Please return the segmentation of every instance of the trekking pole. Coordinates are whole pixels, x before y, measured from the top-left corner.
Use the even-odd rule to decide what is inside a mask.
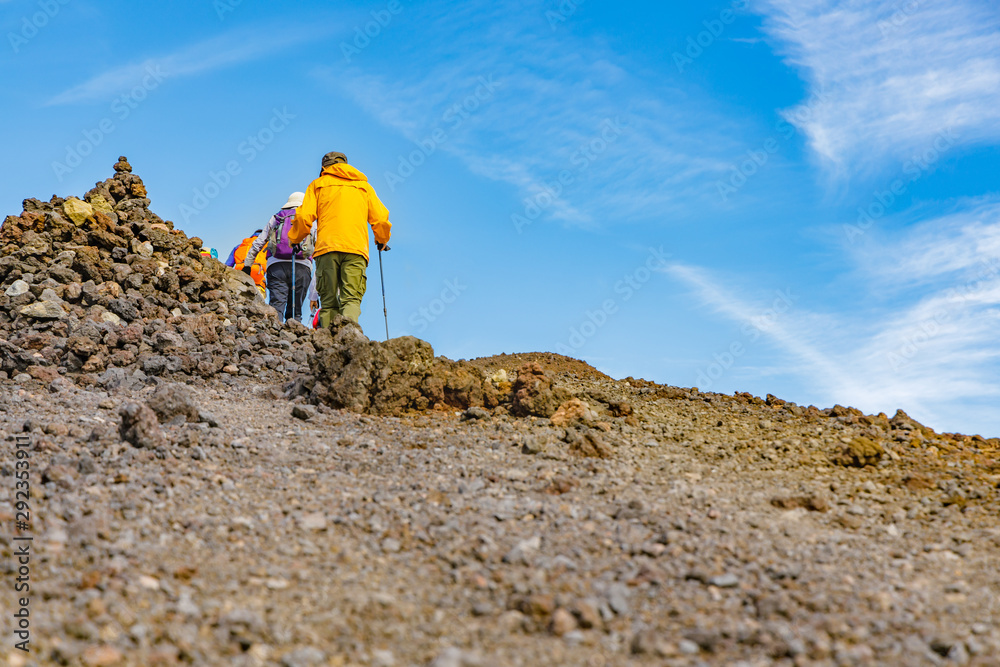
[[[291,293],[289,299],[292,309],[291,319],[296,319],[296,272],[297,266],[296,255],[300,253],[301,247],[298,243],[292,246],[293,253],[291,262],[292,264],[292,280]],[[301,322],[301,317],[297,320]]]
[[[378,248],[379,254],[380,278],[383,300],[383,309],[385,321],[386,333],[386,339],[389,340],[387,313],[384,279],[384,274],[382,264],[382,253],[383,249],[386,251],[390,250],[389,245],[385,245]]]

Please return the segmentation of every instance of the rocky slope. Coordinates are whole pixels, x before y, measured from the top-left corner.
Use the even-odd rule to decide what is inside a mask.
[[[247,279],[198,253],[201,244],[150,213],[144,186],[123,158],[112,177],[78,200],[26,201],[23,213],[0,228],[0,515],[7,535],[31,535],[31,652],[14,650],[12,614],[2,615],[3,654],[10,665],[703,665],[995,665],[1000,655],[1000,460],[1000,441],[931,431],[903,414],[870,416],[842,406],[821,410],[743,394],[728,396],[602,375],[582,362],[551,354],[507,355],[456,363],[433,355],[430,345],[409,337],[374,343],[348,322],[321,333],[278,323]],[[30,438],[30,530],[15,531],[15,436]],[[2,609],[16,609],[14,542],[4,539]]]

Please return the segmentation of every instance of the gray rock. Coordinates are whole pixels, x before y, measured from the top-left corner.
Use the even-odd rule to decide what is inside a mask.
[[[490,412],[481,407],[469,407],[462,415],[462,421],[487,419],[491,416]]]
[[[630,605],[628,601],[628,592],[626,587],[622,584],[614,584],[607,589],[606,596],[607,602],[613,612],[620,616],[624,616],[628,614],[630,610]]]
[[[184,421],[193,422],[199,421],[199,409],[193,391],[186,385],[178,383],[169,383],[160,386],[150,397],[147,402],[149,406],[155,413],[160,423],[165,423],[176,417],[181,417]]]
[[[736,588],[739,584],[739,579],[735,574],[729,573],[709,578],[707,584],[720,588]]]
[[[4,293],[7,297],[16,297],[25,294],[29,291],[29,284],[23,280],[18,279],[11,284]]]
[[[441,652],[434,660],[431,664],[431,667],[481,667],[483,664],[482,658],[477,654],[469,652],[453,647],[448,647]]]
[[[135,446],[141,448],[153,449],[166,445],[166,439],[159,425],[156,414],[146,403],[129,402],[122,406],[119,412],[122,419],[120,427],[120,433],[122,440],[129,442]]]
[[[316,416],[317,412],[316,407],[309,405],[294,405],[292,409],[292,416],[297,419],[305,421],[310,419]]]
[[[220,424],[215,416],[211,413],[204,410],[199,409],[197,421],[200,423],[204,423],[213,428],[218,428]]]
[[[24,316],[44,320],[62,319],[66,317],[66,313],[58,302],[52,301],[40,301],[22,307],[18,312]]]
[[[537,554],[541,546],[541,536],[536,536],[520,542],[503,556],[503,562],[513,564],[530,565]]]
[[[682,654],[689,655],[697,655],[700,651],[699,646],[694,642],[688,639],[682,639],[678,644],[678,648]]]
[[[313,647],[306,647],[297,649],[282,657],[281,664],[284,667],[309,667],[322,664],[326,658],[325,653],[320,650]]]
[[[521,449],[521,452],[528,455],[535,455],[540,454],[545,451],[547,443],[546,439],[541,436],[534,434],[529,434],[524,437]]]

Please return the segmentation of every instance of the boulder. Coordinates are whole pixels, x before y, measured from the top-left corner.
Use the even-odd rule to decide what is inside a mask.
[[[166,439],[161,429],[155,413],[147,404],[139,402],[128,402],[120,408],[119,413],[121,417],[120,434],[121,438],[139,448],[153,449],[166,445]]]
[[[199,418],[199,409],[193,391],[186,385],[178,383],[169,383],[160,386],[150,397],[147,402],[149,406],[155,413],[158,419],[162,423],[168,422],[175,417],[183,417],[186,422],[197,422]]]
[[[571,398],[568,391],[564,387],[555,386],[550,378],[546,376],[541,366],[536,362],[531,362],[522,366],[518,371],[518,376],[513,388],[514,395],[512,409],[512,413],[518,416],[528,416],[551,417],[563,403]]]
[[[66,215],[77,227],[82,226],[86,221],[94,219],[94,207],[89,203],[81,200],[75,197],[70,197],[63,203],[63,210]]]
[[[563,403],[550,418],[553,425],[559,427],[565,427],[570,425],[585,424],[589,424],[597,420],[598,416],[596,412],[589,407],[586,403],[578,398],[574,398]]]

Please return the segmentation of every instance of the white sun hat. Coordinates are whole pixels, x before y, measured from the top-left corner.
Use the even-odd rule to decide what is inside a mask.
[[[304,199],[304,192],[293,192],[289,197],[287,201],[282,208],[285,209],[291,208],[295,208],[299,207],[302,203]]]

